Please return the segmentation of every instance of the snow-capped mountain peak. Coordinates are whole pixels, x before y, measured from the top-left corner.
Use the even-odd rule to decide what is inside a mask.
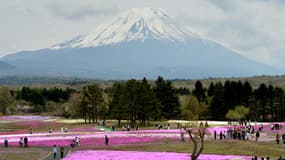
[[[147,39],[155,39],[173,41],[184,41],[192,36],[192,34],[178,26],[174,25],[173,20],[162,9],[144,8],[137,8],[126,11],[118,16],[112,21],[108,23],[102,25],[97,28],[93,31],[86,34],[80,35],[69,41],[63,43],[57,44],[52,47],[53,49],[70,48],[75,48],[94,47],[106,45],[114,44],[136,40],[139,41],[144,41]]]

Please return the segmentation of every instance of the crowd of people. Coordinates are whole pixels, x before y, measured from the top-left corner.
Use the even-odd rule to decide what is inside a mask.
[[[28,137],[26,136],[24,137],[20,137],[19,142],[18,140],[19,146],[20,147],[28,147]],[[72,142],[70,146],[73,148],[79,146],[80,146],[80,139],[77,137],[75,137],[75,138]],[[52,149],[52,156],[54,159],[58,156],[57,155],[58,150],[56,145],[54,145]],[[62,147],[64,146],[60,147],[60,158],[63,158],[64,156],[64,147]],[[4,141],[4,147],[8,147],[9,146],[9,142],[7,138],[5,138]],[[67,133],[65,132],[67,132],[67,128],[61,128],[61,132]],[[29,128],[29,133],[32,134],[33,134],[33,128]],[[49,128],[48,131],[48,133],[52,134],[52,128]]]
[[[20,137],[20,139],[18,143],[19,143],[19,147],[28,147],[28,137]],[[8,147],[9,146],[9,142],[7,138],[5,138],[4,141],[4,147]]]
[[[266,159],[263,157],[261,157],[260,160],[270,160],[269,156],[268,158],[267,156]],[[255,156],[251,159],[254,160],[258,160],[258,158],[259,157]]]
[[[67,128],[63,128],[62,126],[61,131],[62,133],[66,133],[68,131]],[[29,128],[29,133],[32,134],[33,134],[33,128]],[[52,133],[53,132],[52,128],[49,128],[48,131],[48,133]]]
[[[135,126],[126,125],[122,126],[122,131],[129,131],[133,130],[138,131],[139,130],[139,126],[138,125],[136,126]],[[114,130],[112,129],[112,131],[116,131]]]
[[[265,157],[261,157],[260,159],[256,156],[255,156],[250,159],[255,160],[271,160],[270,157],[266,157],[265,159]],[[285,160],[285,159],[283,159],[281,156],[277,159],[279,160]]]
[[[80,138],[79,137],[75,137],[72,141],[70,145],[71,148],[78,147],[80,146]]]
[[[214,139],[216,140],[218,137],[221,140],[226,139],[243,140],[249,140],[251,138],[255,138],[255,141],[259,141],[258,140],[260,136],[260,131],[261,133],[263,129],[263,125],[260,125],[258,130],[256,132],[254,127],[250,125],[245,125],[247,126],[239,126],[232,128],[227,129],[226,131],[220,131],[218,134],[215,130],[214,133]]]
[[[258,141],[260,137],[262,132],[263,132],[264,128],[263,124],[260,124],[257,129],[249,123],[242,123],[238,126],[235,126],[223,131],[219,131],[219,133],[217,133],[216,129],[214,132],[214,137],[215,141],[217,139],[223,140],[224,139],[245,140],[248,140],[253,139],[256,141]],[[270,126],[272,131],[274,130],[278,130],[282,128],[282,125],[276,124]],[[281,141],[281,137],[278,132],[276,135],[276,142],[278,145]],[[285,134],[283,134],[282,137],[283,144],[285,144]]]

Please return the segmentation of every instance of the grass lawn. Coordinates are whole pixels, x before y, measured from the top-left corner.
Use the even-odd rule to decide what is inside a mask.
[[[0,147],[0,160],[39,160],[40,157],[44,157],[49,154],[50,150],[49,148],[41,147],[31,147],[27,148],[11,147],[6,148],[2,147]]]

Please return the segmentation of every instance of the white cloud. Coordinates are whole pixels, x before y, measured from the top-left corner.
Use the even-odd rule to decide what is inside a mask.
[[[273,0],[271,1],[261,0],[179,0],[175,1],[171,0],[146,0],[142,1],[134,0],[45,0],[8,0],[10,1],[0,0],[0,55],[4,55],[10,53],[21,50],[33,50],[48,47],[54,44],[71,38],[81,33],[88,32],[98,25],[117,14],[117,12],[136,7],[149,7],[162,8],[168,12],[170,16],[175,17],[181,24],[188,25],[194,32],[198,32],[204,36],[221,42],[234,49],[239,50],[241,54],[254,59],[258,61],[277,66],[281,66],[285,68],[285,54],[284,56],[285,48],[284,44],[285,42],[285,16],[284,12],[285,8],[285,3],[281,0]]]
[[[84,1],[87,3],[78,3],[78,1],[70,0],[68,2],[65,0],[59,0],[56,2],[50,3],[47,7],[53,15],[65,18],[72,20],[81,20],[88,17],[93,16],[105,16],[110,14],[114,14],[113,15],[118,12],[118,8],[117,10],[116,6],[108,6],[96,5],[95,1]]]

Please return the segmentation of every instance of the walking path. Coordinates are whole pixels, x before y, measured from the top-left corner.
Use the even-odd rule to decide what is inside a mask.
[[[49,154],[39,160],[60,160],[60,147],[58,147],[58,151],[57,155],[55,159],[53,157],[52,152],[49,152]],[[64,157],[65,157],[71,152],[71,148],[69,147],[64,147]],[[53,148],[49,149],[52,150],[52,149]]]

